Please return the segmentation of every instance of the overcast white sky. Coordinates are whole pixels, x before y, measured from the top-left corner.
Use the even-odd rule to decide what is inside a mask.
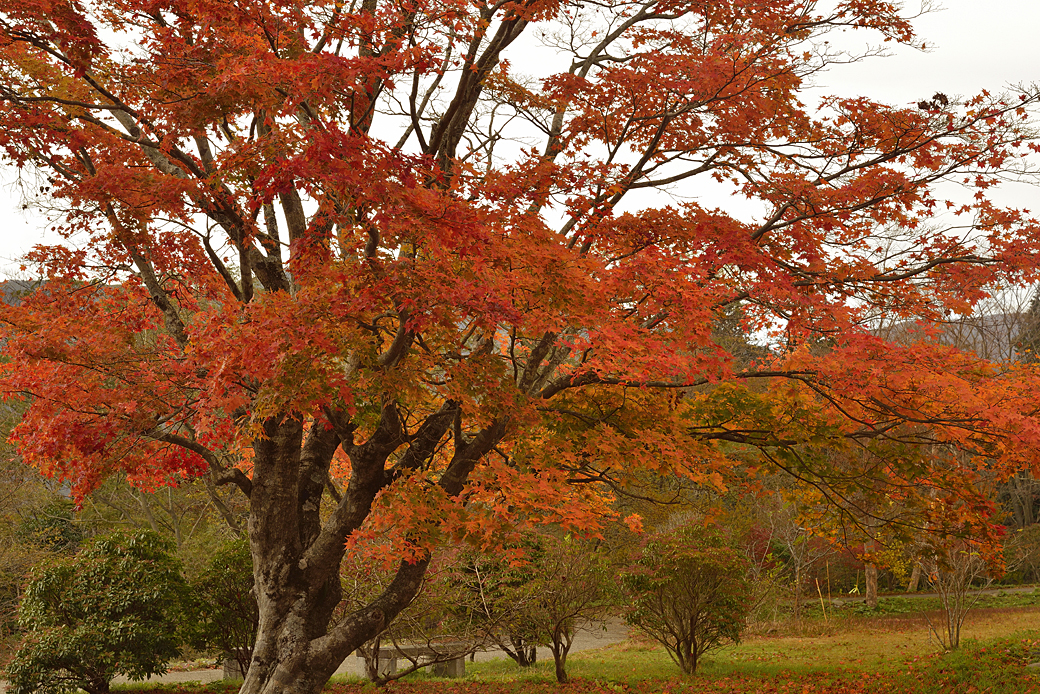
[[[820,80],[835,93],[854,92],[896,104],[915,102],[936,92],[965,96],[973,95],[984,89],[995,91],[1007,85],[1040,82],[1040,41],[1037,36],[1040,25],[1040,3],[1033,0],[941,0],[945,9],[924,15],[914,22],[919,38],[926,43],[927,53],[903,46],[893,46],[891,56],[841,68]]]
[[[943,0],[945,9],[922,16],[915,23],[918,34],[929,49],[925,52],[902,46],[891,46],[892,56],[837,68],[817,79],[822,93],[862,95],[876,100],[903,105],[931,97],[937,91],[952,97],[973,95],[984,89],[998,91],[1007,86],[1040,82],[1040,0]],[[39,213],[20,211],[17,191],[10,185],[15,175],[10,170],[0,172],[0,181],[7,185],[0,187],[0,275],[16,274],[18,257],[39,241],[46,226]],[[850,32],[848,38],[854,41],[865,41],[869,36],[862,32]],[[1015,198],[1031,197],[1032,190],[1020,189]],[[910,0],[908,10],[916,8],[916,0]],[[1024,203],[1035,210],[1040,205]]]

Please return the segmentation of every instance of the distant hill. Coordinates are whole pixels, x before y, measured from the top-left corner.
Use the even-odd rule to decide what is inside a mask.
[[[1019,356],[1015,346],[1028,314],[1021,312],[1003,312],[968,317],[937,324],[936,327],[940,332],[939,342],[972,351],[980,357],[995,362],[1018,360]],[[900,323],[878,331],[879,336],[899,342],[911,342],[920,337],[921,328],[913,323]]]
[[[6,304],[13,305],[17,305],[24,296],[33,292],[42,282],[38,280],[7,280],[0,283],[0,301]]]

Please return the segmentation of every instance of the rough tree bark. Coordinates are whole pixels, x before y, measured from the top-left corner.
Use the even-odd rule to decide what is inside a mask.
[[[865,600],[866,606],[872,609],[876,609],[878,605],[878,570],[875,564],[870,563],[865,565]]]
[[[449,401],[411,436],[402,429],[396,404],[386,401],[376,432],[362,444],[353,443],[353,429],[348,425],[312,428],[305,438],[300,419],[268,420],[262,437],[255,442],[256,458],[251,487],[249,532],[261,619],[253,658],[242,692],[303,694],[320,691],[344,658],[376,635],[418,594],[430,558],[401,562],[391,583],[374,601],[333,625],[329,621],[340,600],[339,569],[345,550],[345,538],[365,521],[376,494],[390,482],[395,472],[384,467],[390,454],[406,446],[397,466],[424,464],[459,413]],[[468,441],[456,444],[453,458],[440,479],[440,486],[450,496],[458,495],[475,463],[505,436],[505,425],[495,422]],[[349,453],[352,465],[351,479],[329,522],[319,525],[318,510],[332,456],[338,445]]]

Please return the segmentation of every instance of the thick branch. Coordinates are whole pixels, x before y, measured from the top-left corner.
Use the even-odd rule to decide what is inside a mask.
[[[235,484],[248,498],[252,491],[252,481],[237,467],[227,468],[211,450],[193,440],[183,436],[169,432],[164,432],[156,429],[142,433],[149,438],[179,446],[197,454],[207,462],[216,485]]]
[[[457,439],[455,443],[455,453],[450,463],[438,482],[449,496],[456,496],[462,492],[469,475],[483,456],[489,452],[501,441],[505,434],[507,421],[500,418],[478,432],[476,436],[467,443]]]
[[[429,148],[444,171],[451,171],[451,161],[456,157],[456,149],[464,134],[472,113],[480,97],[485,79],[499,62],[501,54],[514,40],[520,36],[528,24],[527,20],[515,16],[503,21],[481,56],[474,61],[472,54],[468,56],[454,97],[431,134]]]
[[[334,454],[340,443],[340,438],[334,427],[319,421],[313,421],[302,449],[298,488],[298,501],[301,512],[300,530],[302,547],[308,547],[319,534],[321,527],[320,509],[322,497],[326,484],[329,480],[329,468]]]
[[[422,468],[432,457],[439,443],[452,424],[459,407],[457,402],[449,400],[445,402],[437,412],[427,417],[415,434],[410,437],[410,444],[394,469],[391,477],[396,477],[406,470],[414,470]]]

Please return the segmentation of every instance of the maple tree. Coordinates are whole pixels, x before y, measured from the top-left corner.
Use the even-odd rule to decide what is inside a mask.
[[[967,448],[1004,469],[1036,464],[1032,372],[1023,366],[1013,379],[969,354],[928,341],[896,346],[870,331],[879,314],[925,320],[969,308],[995,283],[1033,280],[1039,236],[1024,213],[994,204],[989,190],[1022,151],[1033,92],[892,108],[865,98],[827,98],[811,109],[803,92],[811,77],[845,55],[828,46],[826,32],[853,26],[912,43],[913,29],[890,2],[763,0],[516,1],[242,0],[1,0],[0,10],[0,147],[10,163],[40,173],[39,198],[65,242],[35,248],[25,262],[45,282],[21,303],[3,307],[7,357],[1,387],[30,404],[13,437],[26,461],[70,482],[79,496],[117,472],[146,488],[202,475],[246,494],[260,625],[243,693],[317,692],[344,657],[380,630],[414,598],[437,543],[451,539],[490,548],[519,521],[588,528],[629,474],[668,473],[722,489],[735,471],[725,446],[746,445],[836,502],[862,479],[927,515],[938,529],[972,528],[988,511],[971,486],[978,467],[933,467],[920,449],[936,443]],[[394,578],[374,600],[333,622],[341,592],[338,568],[347,551],[395,566]],[[777,359],[740,362],[714,329],[737,315],[742,335],[770,335]],[[755,203],[755,213],[741,216],[660,192],[697,191],[703,178]],[[836,468],[820,450],[879,445],[900,453],[863,457],[865,470]],[[946,201],[936,184],[955,180],[969,195]],[[927,221],[948,208],[950,224]],[[922,478],[937,492],[917,494]]]

